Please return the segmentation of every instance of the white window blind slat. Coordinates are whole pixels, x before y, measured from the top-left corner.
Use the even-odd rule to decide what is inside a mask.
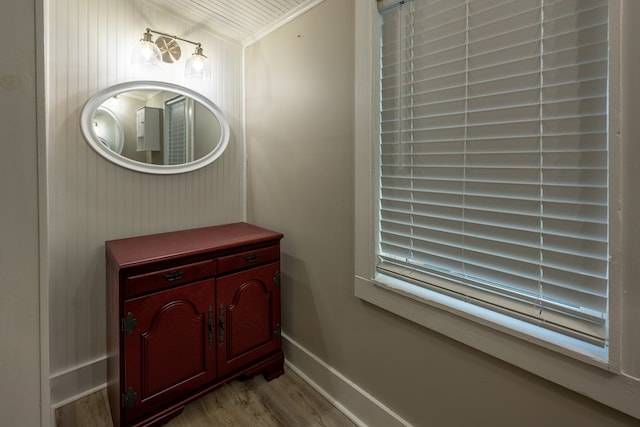
[[[555,301],[549,298],[542,300],[536,292],[528,292],[519,290],[515,288],[501,288],[492,292],[490,283],[484,282],[473,283],[468,279],[461,279],[448,273],[457,269],[455,265],[448,269],[443,267],[442,271],[424,273],[414,267],[406,267],[402,260],[398,260],[391,258],[381,258],[379,269],[388,275],[399,278],[419,286],[429,282],[431,287],[449,295],[456,297],[464,296],[466,300],[474,300],[478,304],[526,321],[535,316],[539,324],[556,331],[598,345],[602,342],[598,337],[601,332],[601,324],[605,321],[600,310],[591,310],[583,307],[567,306],[559,301]],[[518,283],[517,279],[504,273],[503,280]],[[503,298],[509,298],[510,306],[504,306]],[[438,262],[439,258],[434,256],[434,263]],[[447,262],[447,258],[442,258],[442,262]]]
[[[464,0],[448,1],[414,0],[382,14],[380,150],[380,219],[379,272],[466,299],[603,346],[607,343],[608,241],[608,164],[607,141],[608,6],[606,0]]]

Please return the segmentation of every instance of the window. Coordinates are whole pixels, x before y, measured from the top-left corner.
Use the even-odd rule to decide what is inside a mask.
[[[430,288],[606,348],[607,343],[608,247],[608,6],[606,0],[579,1],[536,0],[452,1],[415,0],[390,7],[382,13],[380,153],[380,181],[378,273]]]
[[[637,53],[640,36],[636,29],[640,14],[640,2],[633,0],[608,0],[609,58],[607,105],[608,121],[608,251],[610,255],[607,274],[608,283],[606,309],[607,345],[566,327],[542,328],[539,322],[488,303],[471,303],[471,299],[443,290],[443,286],[457,285],[455,278],[433,278],[430,272],[417,271],[409,278],[397,278],[378,270],[379,258],[380,152],[380,51],[382,18],[373,2],[356,2],[355,113],[355,296],[459,342],[640,419],[640,342],[637,338],[636,326],[640,320],[640,285],[640,265],[637,260],[640,249],[640,200],[637,196],[640,174],[637,161],[640,157],[640,144],[635,143],[640,130],[640,86],[637,82],[640,63]],[[599,2],[567,0],[556,1],[544,0],[544,6],[564,7],[603,4]],[[487,5],[493,0],[470,0],[470,6]],[[415,280],[413,276],[429,274],[429,281]],[[514,0],[498,2],[505,8],[512,3],[525,4]],[[395,0],[380,0],[377,6],[393,4]],[[422,0],[411,6],[418,10]],[[408,35],[416,33],[415,19],[413,29]],[[453,2],[441,1],[444,7]],[[581,121],[593,123],[588,117]]]

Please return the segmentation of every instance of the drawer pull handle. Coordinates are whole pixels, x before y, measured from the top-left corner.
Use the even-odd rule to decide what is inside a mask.
[[[166,280],[170,282],[181,279],[183,276],[184,272],[183,270],[179,270],[177,271],[171,271],[173,272],[163,274],[163,276]]]
[[[260,254],[256,253],[254,254],[248,255],[243,258],[249,263],[254,262],[258,259],[259,255]]]

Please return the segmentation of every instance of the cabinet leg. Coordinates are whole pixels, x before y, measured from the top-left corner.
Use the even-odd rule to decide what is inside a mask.
[[[279,358],[278,356],[271,364],[267,366],[263,373],[264,378],[268,381],[270,381],[278,377],[284,373],[284,357],[281,353]]]
[[[174,418],[180,415],[184,411],[184,406],[180,404],[180,406],[168,409],[150,417],[139,422],[139,424],[134,424],[134,427],[159,427],[164,425]]]
[[[279,367],[270,368],[263,372],[263,374],[264,378],[268,381],[270,381],[278,377],[283,374],[284,374],[284,368],[281,364]]]
[[[272,356],[258,364],[246,370],[241,376],[245,378],[251,378],[257,375],[262,374],[267,381],[270,381],[278,377],[284,373],[284,354],[280,351],[279,353]]]

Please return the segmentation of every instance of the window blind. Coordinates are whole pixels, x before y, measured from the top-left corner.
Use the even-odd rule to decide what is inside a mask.
[[[388,8],[382,15],[381,72],[379,242],[378,272],[434,289],[604,347],[607,340],[608,250],[608,1],[604,0],[416,0]]]

